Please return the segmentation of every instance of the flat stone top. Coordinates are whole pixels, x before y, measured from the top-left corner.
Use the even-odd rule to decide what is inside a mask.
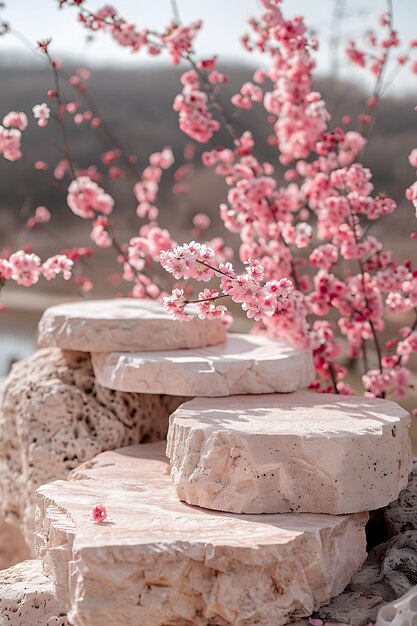
[[[93,354],[93,363],[95,374],[100,385],[113,389],[134,392],[163,393],[190,396],[215,397],[242,394],[256,394],[276,392],[284,393],[293,391],[310,383],[315,375],[311,351],[295,349],[284,341],[276,341],[260,335],[229,334],[226,344],[190,350],[139,352],[118,352]]]
[[[226,340],[226,332],[221,320],[201,320],[196,317],[188,322],[175,321],[164,309],[162,305],[154,300],[125,298],[117,299],[71,302],[50,307],[44,313],[39,325],[38,344],[45,347],[55,346],[64,349],[87,351],[148,350],[168,350],[201,347],[221,343]]]
[[[319,394],[308,391],[299,391],[289,394],[270,394],[259,396],[242,395],[218,399],[212,398],[197,398],[181,405],[169,419],[178,425],[212,432],[224,430],[237,434],[254,435],[284,435],[317,438],[351,437],[358,434],[376,434],[382,432],[383,427],[400,425],[407,426],[411,420],[409,413],[396,403],[382,399],[331,394]]]
[[[332,530],[343,524],[349,516],[334,516],[318,514],[240,515],[217,512],[187,505],[179,501],[172,486],[164,442],[150,444],[143,444],[103,453],[73,472],[69,481],[58,481],[42,486],[38,491],[38,498],[44,501],[43,508],[53,504],[68,516],[68,531],[75,534],[74,549],[91,549],[100,547],[125,545],[146,547],[150,544],[181,545],[195,544],[220,546],[251,547],[290,543],[305,533],[318,533],[325,529]],[[90,519],[92,506],[99,503],[107,507],[108,517],[105,523],[95,524]],[[357,514],[359,524],[366,522],[367,514]],[[61,517],[58,522],[60,531],[64,529],[65,522]]]

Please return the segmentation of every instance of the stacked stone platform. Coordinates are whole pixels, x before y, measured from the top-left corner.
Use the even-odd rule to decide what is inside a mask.
[[[300,512],[342,514],[378,509],[395,500],[407,484],[411,461],[411,452],[409,436],[410,414],[395,403],[379,399],[314,393],[309,391],[298,391],[290,394],[272,394],[260,396],[237,396],[220,399],[197,398],[180,406],[170,418],[167,453],[172,465],[172,476],[178,497],[188,503],[214,509],[240,513],[269,513]]]
[[[170,319],[157,303],[123,300],[72,304],[49,308],[40,324],[39,343],[47,347],[15,368],[4,388],[0,404],[0,516],[23,530],[29,549],[33,549],[35,522],[38,560],[25,562],[0,574],[0,593],[6,588],[8,605],[30,606],[38,584],[38,600],[45,611],[19,617],[0,603],[0,626],[28,626],[41,615],[44,623],[80,626],[264,626],[280,626],[313,614],[352,582],[365,559],[365,525],[369,510],[390,504],[406,485],[411,465],[408,414],[394,403],[366,398],[350,398],[299,391],[315,378],[311,352],[258,336],[226,334],[222,323],[197,320],[188,325]],[[101,525],[91,522],[92,506],[104,503],[109,517]],[[387,593],[366,606],[369,615],[399,595]],[[172,468],[165,457],[165,443],[141,443],[166,439]],[[34,514],[34,491],[40,484],[37,510]],[[354,613],[352,625],[363,626]],[[400,515],[392,504],[393,518]]]
[[[62,590],[63,586],[57,575],[68,561],[68,616],[73,626],[90,626],[140,624],[144,626],[167,626],[176,624],[261,626],[280,625],[307,615],[343,590],[366,557],[365,532],[366,513],[343,516],[302,514],[298,515],[242,515],[224,514],[183,504],[176,497],[170,479],[164,443],[135,446],[102,454],[72,473],[69,481],[44,485],[38,492],[38,524],[37,543],[48,573]],[[104,502],[109,514],[105,523],[96,526],[90,522],[91,510],[96,502]]]

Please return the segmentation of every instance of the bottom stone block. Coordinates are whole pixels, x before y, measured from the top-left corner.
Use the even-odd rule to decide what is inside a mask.
[[[27,560],[0,573],[0,626],[68,626],[66,615],[62,613],[55,597],[53,583],[42,573],[42,562],[37,560]]]
[[[280,626],[308,615],[343,590],[366,557],[365,542],[366,513],[338,516],[315,514],[284,514],[248,515],[226,514],[189,506],[177,500],[171,482],[163,443],[139,445],[103,453],[73,472],[68,481],[58,481],[41,487],[38,492],[38,549],[50,576],[55,577],[62,597],[68,584],[67,602],[69,622],[75,626],[192,626]],[[91,508],[98,503],[106,505],[108,519],[99,525],[91,521]]]

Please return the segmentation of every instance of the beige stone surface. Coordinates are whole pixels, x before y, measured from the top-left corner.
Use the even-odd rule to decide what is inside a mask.
[[[35,490],[41,484],[57,479],[65,479],[70,471],[102,451],[144,441],[154,441],[164,439],[166,435],[169,415],[181,404],[182,398],[170,396],[127,394],[103,389],[95,380],[89,355],[81,352],[64,352],[55,348],[40,350],[29,358],[14,365],[0,395],[0,513],[9,523],[18,525],[23,529],[29,547],[33,544]]]
[[[175,393],[185,396],[202,396],[215,397],[242,394],[258,394],[276,392],[291,392],[310,383],[315,377],[312,356],[310,350],[296,350],[285,342],[271,340],[265,337],[240,334],[230,334],[226,344],[203,349],[174,351],[170,352],[98,353],[92,355],[94,369],[98,382],[105,387],[122,391],[158,393]]]
[[[30,558],[30,551],[24,540],[21,529],[16,524],[7,524],[4,520],[0,520],[0,570],[6,569],[22,561]]]
[[[168,350],[190,348],[196,348],[218,344],[225,341],[226,333],[223,323],[219,320],[212,321],[195,318],[187,323],[175,320],[165,311],[160,303],[150,300],[127,298],[110,300],[73,302],[52,306],[46,310],[39,324],[38,344],[43,347],[55,346],[63,349],[90,352],[97,351]]]
[[[292,394],[278,394],[221,398],[197,398],[184,404],[171,416],[166,455],[171,459],[173,481],[179,498],[189,503],[213,509],[241,513],[320,512],[335,514],[350,513],[382,507],[394,500],[406,485],[411,465],[411,447],[409,436],[410,416],[404,409],[390,401],[378,399],[299,391]]]
[[[65,614],[61,609],[54,595],[54,585],[42,572],[42,562],[38,560],[27,560],[8,569],[0,572],[0,626],[67,626],[68,622]]]
[[[164,453],[164,443],[128,447],[114,452],[105,452],[73,473],[67,482],[60,481],[42,486],[38,493],[38,549],[49,575],[57,579],[62,596],[69,579],[69,621],[75,626],[204,626],[279,626],[308,615],[331,597],[341,592],[366,557],[364,526],[368,515],[363,513],[350,516],[292,515],[240,516],[215,512],[188,506],[178,501],[173,490]],[[90,519],[91,508],[98,503],[105,504],[109,515],[105,523],[95,525]],[[68,569],[66,577],[61,575],[66,565]]]

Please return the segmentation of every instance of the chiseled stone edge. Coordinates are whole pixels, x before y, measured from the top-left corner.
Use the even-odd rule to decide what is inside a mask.
[[[290,393],[308,385],[314,380],[315,372],[311,350],[295,350],[283,360],[285,368],[271,376],[272,358],[257,361],[256,356],[241,362],[223,359],[220,353],[213,356],[208,348],[206,353],[203,347],[190,356],[195,360],[181,363],[181,357],[187,357],[186,351],[173,351],[172,355],[167,351],[166,356],[161,350],[155,353],[137,352],[130,353],[126,352],[92,353],[92,362],[97,382],[105,388],[128,392],[153,393],[161,393],[191,397],[217,397],[244,394]],[[236,334],[237,339],[245,335]]]
[[[144,320],[129,318],[95,320],[82,316],[82,308],[79,316],[68,317],[66,313],[60,313],[59,309],[66,304],[50,307],[44,312],[38,327],[38,337],[37,342],[40,347],[57,347],[63,350],[71,350],[89,352],[105,350],[110,351],[136,350],[145,351],[201,348],[220,344],[226,342],[226,330],[221,320],[201,320],[197,317],[186,323],[172,319],[153,319]]]
[[[142,626],[158,626],[165,624],[166,618],[159,621],[154,614],[159,605],[163,613],[165,601],[169,604],[169,616],[177,614],[177,618],[185,618],[183,611],[192,611],[195,626],[206,626],[209,622],[221,626],[235,625],[248,626],[253,624],[252,615],[237,619],[233,606],[243,607],[247,596],[264,593],[265,588],[275,584],[270,568],[279,565],[279,573],[284,577],[289,566],[298,568],[304,601],[283,617],[277,617],[276,626],[309,614],[332,596],[341,592],[360,563],[351,546],[356,545],[364,561],[366,555],[364,530],[367,514],[347,515],[336,528],[333,523],[307,538],[300,536],[285,547],[289,558],[283,556],[282,546],[274,546],[266,551],[262,549],[262,540],[256,550],[244,547],[229,551],[227,547],[177,542],[173,559],[173,544],[167,552],[162,543],[159,547],[147,545],[100,545],[100,549],[90,546],[81,533],[77,538],[76,530],[68,512],[54,503],[53,490],[60,487],[58,483],[41,487],[38,497],[38,545],[49,576],[62,575],[57,587],[64,592],[69,579],[69,617],[74,626],[102,626],[106,619],[118,619],[118,626],[134,623],[129,619],[139,619],[135,608],[127,606],[123,594],[136,576],[134,590],[145,603],[151,598],[152,614],[150,621],[143,614],[139,620]],[[184,605],[184,592],[189,600],[196,595],[204,597],[204,604],[194,616],[194,608]],[[327,581],[324,590],[314,589],[323,572],[333,571],[333,577]],[[267,605],[260,617],[259,626],[270,626],[271,606]],[[89,485],[94,478],[87,479],[88,466],[79,472],[74,472],[74,479]],[[349,555],[350,563],[346,561],[337,573],[333,559],[340,553]],[[98,479],[99,492],[115,488],[114,483]],[[335,545],[331,553],[326,553],[324,563],[321,545],[327,546],[334,539]],[[137,565],[139,560],[146,560],[146,581]],[[295,542],[299,542],[300,559],[293,560]],[[207,592],[207,575],[212,570],[212,588]],[[92,591],[98,599],[89,607],[88,600]],[[101,457],[109,459],[108,453],[102,453],[94,462]],[[126,621],[120,620],[120,615],[126,616]],[[94,492],[90,504],[95,502]]]
[[[407,485],[412,460],[409,433],[410,415],[393,402],[393,409],[397,409],[398,419],[395,424],[387,422],[382,424],[381,433],[369,435],[364,433],[326,438],[297,436],[297,446],[293,435],[289,435],[285,447],[286,435],[264,435],[281,451],[274,464],[268,462],[263,466],[254,460],[258,439],[255,432],[242,434],[222,428],[209,430],[181,419],[181,414],[199,402],[198,398],[181,406],[171,415],[167,443],[167,454],[171,462],[171,476],[179,499],[189,504],[222,511],[249,514],[299,512],[321,513],[337,515],[377,509],[394,500]],[[357,476],[357,488],[353,491],[355,466],[352,461],[358,453],[368,467],[370,479],[383,481],[384,489],[370,485],[366,497],[362,495],[367,488]],[[266,488],[276,481],[282,469],[279,498],[272,495],[268,507],[265,501]],[[395,441],[397,451],[388,464],[388,456],[383,450],[389,450]],[[334,474],[329,474],[331,459],[338,459]],[[365,442],[372,438],[372,446],[368,460]],[[222,398],[211,402],[222,409]],[[309,392],[299,392],[300,402]],[[302,476],[295,491],[297,475]]]

